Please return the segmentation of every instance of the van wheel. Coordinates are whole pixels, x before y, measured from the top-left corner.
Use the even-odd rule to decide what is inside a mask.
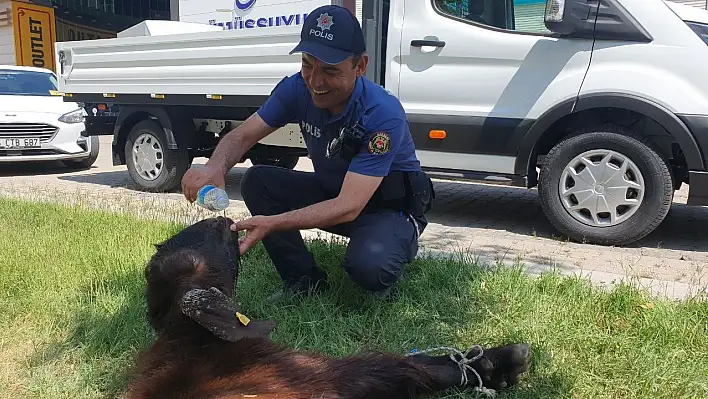
[[[564,235],[574,241],[606,245],[623,245],[639,240],[653,231],[665,218],[671,206],[674,193],[671,175],[667,164],[642,136],[615,125],[609,124],[596,128],[575,132],[552,148],[546,157],[539,181],[539,192],[542,208],[552,225]]]
[[[184,149],[173,150],[168,149],[166,135],[162,127],[156,122],[152,120],[143,120],[135,125],[128,135],[124,149],[128,171],[132,179],[142,191],[159,192],[170,191],[180,186],[181,180],[189,165],[189,153]]]

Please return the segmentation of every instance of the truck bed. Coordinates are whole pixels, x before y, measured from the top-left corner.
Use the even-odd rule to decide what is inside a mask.
[[[195,31],[194,24],[189,24],[192,32],[174,34],[154,31],[148,36],[138,36],[86,41],[60,42],[56,44],[58,80],[59,91],[74,95],[74,101],[81,99],[81,94],[99,94],[110,99],[114,94],[118,101],[121,94],[138,95],[177,95],[267,96],[278,82],[285,76],[300,71],[300,56],[287,54],[299,42],[299,31],[293,30],[263,33],[222,30],[213,30],[217,27],[204,25],[203,31]],[[165,24],[162,20],[159,28],[177,31],[184,22],[170,21]]]

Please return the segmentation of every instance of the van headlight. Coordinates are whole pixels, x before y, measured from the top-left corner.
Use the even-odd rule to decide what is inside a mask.
[[[697,23],[695,22],[684,21],[704,42],[704,43],[708,44],[708,24]]]
[[[84,118],[86,114],[85,110],[83,108],[79,108],[75,110],[67,113],[59,117],[58,120],[64,123],[72,124],[75,123],[84,123]]]

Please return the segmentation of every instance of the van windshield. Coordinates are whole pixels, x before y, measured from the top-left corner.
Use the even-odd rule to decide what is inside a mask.
[[[57,80],[51,73],[47,73],[34,71],[28,71],[8,69],[0,69],[0,95],[19,95],[42,96],[47,96],[56,95],[57,87]]]

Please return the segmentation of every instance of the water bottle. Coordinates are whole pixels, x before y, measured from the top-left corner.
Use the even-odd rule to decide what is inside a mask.
[[[199,190],[197,197],[197,204],[211,211],[224,211],[229,205],[229,201],[228,194],[224,190],[212,185],[206,185]]]

